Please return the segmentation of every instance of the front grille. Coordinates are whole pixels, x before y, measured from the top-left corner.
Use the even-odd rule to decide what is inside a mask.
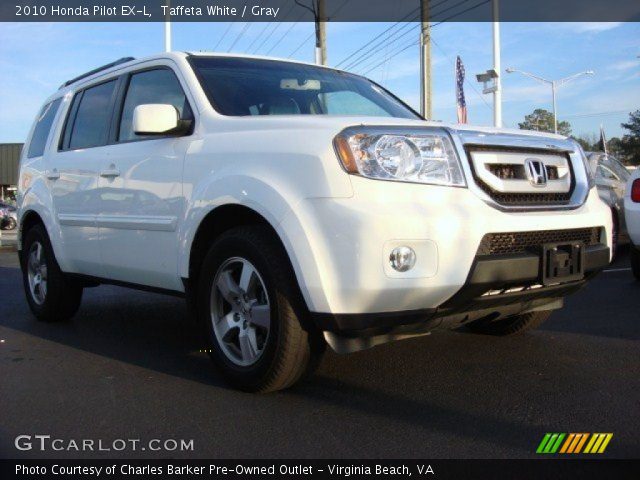
[[[468,144],[465,148],[476,184],[490,197],[498,204],[506,207],[559,206],[570,204],[575,184],[572,163],[567,155],[571,186],[568,192],[562,193],[533,192],[519,193],[497,191],[479,177],[471,157],[472,152],[505,152],[520,153],[524,155],[549,154],[558,154],[554,151],[542,149],[499,146],[492,146]],[[524,165],[496,163],[485,165],[493,175],[502,180],[518,180],[527,181]],[[558,180],[559,172],[556,166],[546,165],[548,180]]]
[[[529,252],[548,243],[569,243],[577,241],[584,242],[585,246],[600,244],[601,231],[601,227],[574,229],[533,231],[525,232],[490,233],[485,235],[482,240],[478,251],[478,255],[487,255],[516,254]]]
[[[533,192],[525,193],[506,193],[494,191],[480,179],[476,179],[478,186],[499,204],[510,206],[550,205],[561,205],[568,204],[571,198],[572,192],[560,193],[537,193]]]

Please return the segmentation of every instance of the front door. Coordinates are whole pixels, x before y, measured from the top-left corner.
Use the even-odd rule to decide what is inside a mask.
[[[177,229],[184,207],[182,188],[182,172],[185,154],[191,140],[189,136],[143,136],[135,134],[132,129],[133,112],[136,106],[144,104],[170,104],[176,107],[183,119],[192,119],[192,114],[183,89],[175,73],[168,66],[134,72],[129,76],[119,116],[115,142],[110,148],[110,156],[102,162],[99,179],[100,211],[97,220],[99,230],[101,254],[107,278],[166,289],[179,290],[183,288],[177,273],[178,246]]]

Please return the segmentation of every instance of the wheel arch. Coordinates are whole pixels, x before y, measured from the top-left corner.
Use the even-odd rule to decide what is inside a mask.
[[[266,215],[247,205],[232,203],[218,206],[214,208],[203,217],[198,226],[188,251],[187,276],[187,283],[193,282],[198,278],[200,266],[210,244],[223,233],[233,228],[248,225],[261,225],[267,227],[273,234],[286,254],[296,276],[297,284],[305,298],[305,303],[309,304],[304,291],[301,287],[301,280],[295,259],[288,243],[283,237],[284,233],[280,230],[268,219]]]

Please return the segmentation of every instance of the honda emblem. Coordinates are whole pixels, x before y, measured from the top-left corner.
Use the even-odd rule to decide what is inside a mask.
[[[548,178],[547,177],[547,170],[545,165],[543,161],[535,158],[527,158],[525,161],[525,171],[528,179],[531,184],[535,187],[542,187],[546,186]]]

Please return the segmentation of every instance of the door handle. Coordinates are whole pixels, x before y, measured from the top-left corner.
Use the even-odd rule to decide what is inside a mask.
[[[112,178],[112,179],[117,177],[120,176],[120,171],[113,166],[111,168],[104,170],[100,172],[100,176],[104,178]]]
[[[60,178],[60,174],[56,168],[52,169],[54,170],[48,171],[47,170],[46,177],[50,180],[54,180],[54,181]]]

